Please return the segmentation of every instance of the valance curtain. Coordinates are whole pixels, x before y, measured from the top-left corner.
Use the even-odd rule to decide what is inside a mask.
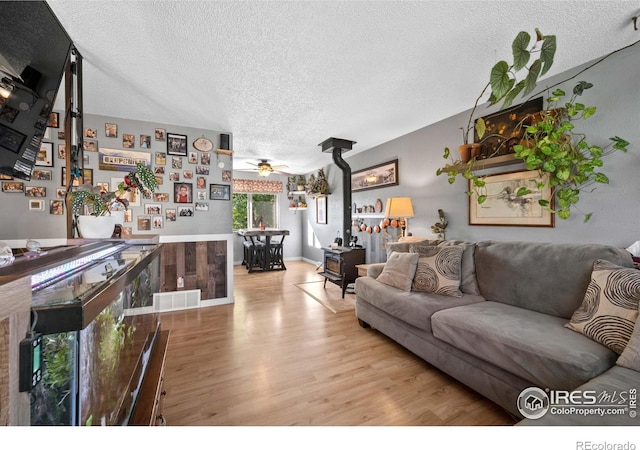
[[[278,194],[283,192],[283,185],[282,181],[255,180],[251,179],[237,179],[233,178],[233,193],[274,193]]]

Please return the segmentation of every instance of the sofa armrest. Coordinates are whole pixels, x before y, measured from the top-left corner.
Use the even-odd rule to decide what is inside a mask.
[[[377,278],[382,272],[385,265],[385,263],[373,263],[368,265],[367,270],[367,275],[368,277]]]

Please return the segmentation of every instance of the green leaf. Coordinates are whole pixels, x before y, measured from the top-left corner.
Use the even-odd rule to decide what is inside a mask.
[[[500,61],[495,64],[490,73],[490,83],[492,91],[492,95],[494,98],[495,102],[499,101],[506,95],[513,85],[514,81],[509,77],[509,65],[504,61]]]
[[[478,135],[479,139],[482,139],[486,131],[486,125],[485,121],[481,118],[478,118],[475,123],[475,128]]]
[[[543,65],[540,76],[546,74],[553,64],[555,52],[556,52],[556,38],[553,34],[549,36],[544,36],[542,45],[540,53],[540,59]]]
[[[512,68],[517,71],[525,67],[528,62],[530,58],[530,51],[529,53],[528,48],[531,38],[531,36],[526,31],[520,31],[512,43],[512,50],[514,63]]]
[[[596,181],[598,183],[608,184],[609,183],[609,179],[608,178],[605,174],[601,173],[595,173],[594,176],[594,181]]]
[[[589,118],[590,117],[595,114],[596,110],[596,107],[586,107],[582,113],[582,118],[585,119]]]
[[[556,173],[556,177],[561,180],[566,180],[569,178],[570,174],[570,170],[569,168],[565,166],[566,167],[561,167],[557,169]]]
[[[451,184],[455,183],[456,179],[456,177],[454,176],[452,176],[448,178],[448,183]]]
[[[529,72],[525,80],[525,88],[523,94],[525,96],[532,92],[535,88],[541,68],[541,63],[539,59],[533,63],[529,69]]]
[[[520,93],[524,88],[525,86],[524,80],[522,80],[516,84],[514,88],[509,91],[505,97],[502,107],[505,108],[509,107],[513,102],[513,101]]]
[[[624,151],[625,153],[627,150],[627,146],[631,144],[625,140],[624,139],[617,136],[615,136],[610,138],[610,140],[614,142],[613,148]]]
[[[538,204],[544,207],[545,207],[549,206],[550,202],[549,201],[544,199],[540,199],[539,201],[538,199]]]
[[[579,96],[581,96],[584,91],[584,90],[589,89],[594,86],[593,85],[593,84],[583,81],[579,81],[573,89],[573,94]]]
[[[447,147],[445,147],[444,152],[443,158],[448,159],[450,155],[450,149]]]
[[[571,214],[569,209],[562,209],[557,212],[559,218],[563,219],[567,219],[569,218]]]
[[[516,196],[523,196],[531,193],[532,191],[529,189],[525,187],[520,187],[516,192]]]
[[[487,198],[487,196],[485,195],[479,195],[477,200],[478,204],[481,204],[485,202]]]
[[[584,223],[587,223],[591,218],[593,213],[587,213],[589,214],[585,214],[584,221]]]

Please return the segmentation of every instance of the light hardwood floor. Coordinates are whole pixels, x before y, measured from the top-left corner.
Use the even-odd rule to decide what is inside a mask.
[[[332,313],[293,285],[298,282],[321,280],[314,265],[299,261],[287,262],[287,271],[248,274],[243,266],[235,266],[234,304],[161,314],[162,327],[171,331],[166,363],[165,386],[167,393],[163,410],[168,425],[304,425],[380,425],[399,426],[422,425],[512,425],[515,421],[500,408],[417,357],[377,331],[359,327],[354,312]]]

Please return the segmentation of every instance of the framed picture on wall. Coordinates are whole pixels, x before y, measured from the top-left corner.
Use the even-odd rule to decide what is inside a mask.
[[[42,142],[38,153],[36,157],[35,166],[53,167],[53,143],[49,142]]]
[[[367,168],[352,172],[351,179],[351,188],[352,192],[378,188],[387,187],[399,184],[398,167],[398,159]]]
[[[316,198],[316,223],[321,224],[327,224],[327,196],[320,196]]]
[[[209,192],[209,196],[210,200],[230,200],[230,185],[218,184],[210,184]]]
[[[549,211],[553,209],[553,199],[547,183],[543,188],[538,188],[538,184],[541,180],[538,171],[516,171],[490,175],[485,178],[485,185],[481,194],[488,196],[482,204],[478,204],[476,192],[469,185],[469,225],[510,226],[554,227],[554,214]],[[550,209],[544,208],[537,202],[542,199],[550,199]],[[524,195],[517,195],[518,189],[525,188],[529,192]]]
[[[174,203],[193,203],[193,183],[174,183]]]
[[[187,147],[187,136],[179,134],[171,133],[167,133],[167,153],[170,155],[183,156],[187,156],[188,152]]]

